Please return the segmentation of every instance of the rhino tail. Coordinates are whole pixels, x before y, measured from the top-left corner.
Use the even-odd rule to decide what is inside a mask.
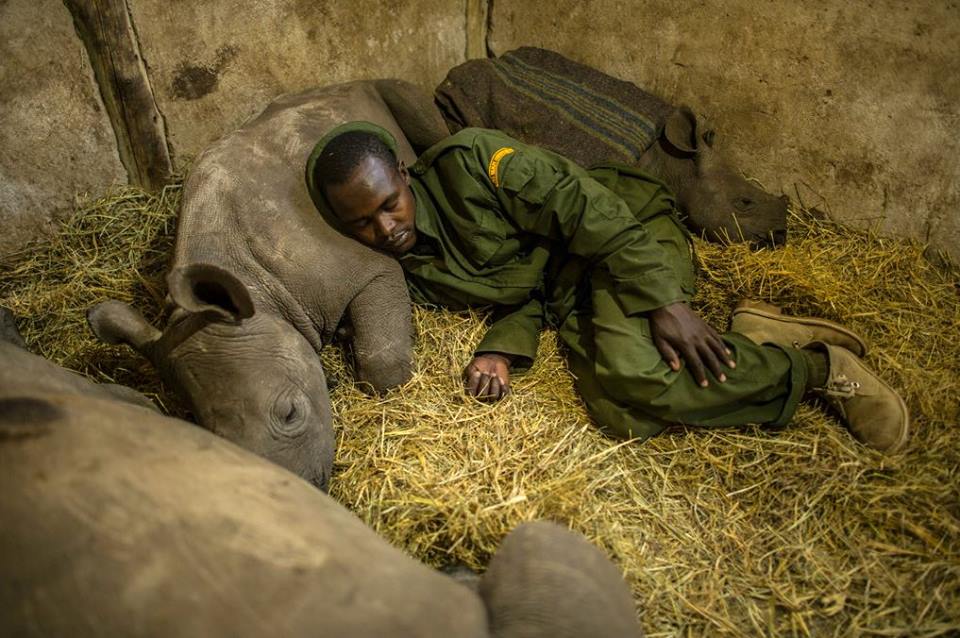
[[[449,130],[440,111],[434,103],[432,96],[415,85],[401,80],[384,79],[375,81],[376,90],[387,106],[417,155],[449,135]]]

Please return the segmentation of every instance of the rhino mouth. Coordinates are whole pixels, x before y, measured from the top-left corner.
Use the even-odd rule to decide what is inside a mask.
[[[312,474],[314,475],[308,479],[308,482],[326,494],[329,490],[329,479],[328,472],[321,470],[320,472]]]
[[[756,235],[749,241],[751,249],[755,250],[766,249],[775,249],[785,246],[787,242],[787,229],[780,229],[768,232],[766,235]]]

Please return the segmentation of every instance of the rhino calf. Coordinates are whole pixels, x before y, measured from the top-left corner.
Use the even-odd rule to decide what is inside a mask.
[[[712,239],[744,240],[763,245],[782,244],[786,239],[787,198],[774,196],[750,183],[727,161],[719,148],[719,135],[698,115],[685,106],[676,107],[629,82],[623,81],[546,49],[522,47],[492,59],[471,60],[452,69],[436,90],[436,99],[451,133],[468,126],[500,129],[522,141],[543,147],[565,156],[586,167],[612,162],[638,166],[663,181],[677,195],[677,205],[691,230]],[[434,135],[438,140],[446,131]]]
[[[508,536],[479,583],[479,595],[390,546],[345,509],[298,477],[198,427],[107,396],[43,385],[22,375],[0,385],[0,521],[0,635],[134,636],[267,636],[435,637],[639,636],[631,594],[614,566],[584,539],[550,523],[525,524]]]
[[[284,467],[323,489],[331,473],[335,442],[327,386],[318,352],[338,334],[348,334],[358,381],[377,393],[405,381],[410,377],[412,341],[411,305],[402,272],[396,261],[344,237],[324,224],[306,189],[303,170],[312,147],[327,131],[347,120],[365,119],[386,127],[398,139],[401,158],[411,164],[416,156],[403,131],[410,129],[414,145],[443,122],[428,96],[413,86],[393,79],[333,85],[275,99],[262,113],[206,149],[195,162],[186,180],[168,286],[174,309],[162,331],[150,325],[132,308],[115,300],[97,305],[87,314],[92,329],[103,341],[128,344],[153,362],[167,385],[182,395],[203,427]]]
[[[7,308],[0,307],[0,391],[42,392],[91,397],[125,402],[137,406],[155,411],[156,407],[146,396],[128,387],[115,384],[99,384],[81,375],[58,366],[47,360],[28,351],[23,338],[17,328],[14,316]]]

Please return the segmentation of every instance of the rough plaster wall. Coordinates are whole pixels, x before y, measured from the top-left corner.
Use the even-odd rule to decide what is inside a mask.
[[[636,83],[676,103],[685,103],[708,115],[720,134],[720,140],[747,174],[759,178],[770,190],[785,192],[846,222],[878,226],[887,233],[908,233],[950,252],[955,262],[960,259],[960,2],[926,2],[809,0],[805,2],[737,0],[529,0],[522,2],[493,1],[488,44],[498,54],[522,45],[546,47]]]
[[[0,0],[0,255],[8,253],[52,226],[51,221],[71,211],[77,192],[99,193],[111,184],[126,183],[127,175],[117,153],[114,134],[105,112],[82,44],[76,36],[70,14],[60,0]]]
[[[960,2],[925,3],[812,0],[805,2],[619,0],[446,0],[340,3],[329,0],[246,0],[241,3],[128,0],[161,113],[166,117],[172,149],[184,160],[255,113],[279,93],[350,79],[397,76],[431,89],[469,50],[478,53],[489,8],[488,48],[497,53],[525,44],[549,47],[644,86],[676,102],[686,102],[710,116],[738,164],[773,190],[786,192],[849,222],[878,225],[888,232],[906,232],[947,250],[960,262],[960,64]],[[70,209],[76,192],[98,192],[127,178],[84,51],[64,4],[56,0],[0,0],[0,256]]]
[[[347,80],[397,76],[432,90],[449,68],[465,60],[465,0],[421,0],[417,2],[337,2],[333,0],[257,0],[238,4],[227,2],[171,2],[167,0],[128,0],[160,111],[164,114],[175,159],[181,162],[258,112],[278,94]]]

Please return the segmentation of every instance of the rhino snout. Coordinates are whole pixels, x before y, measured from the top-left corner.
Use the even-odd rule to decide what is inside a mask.
[[[754,249],[765,248],[775,248],[785,246],[787,239],[787,229],[777,229],[770,232],[767,236],[761,239],[754,240],[751,245]]]

